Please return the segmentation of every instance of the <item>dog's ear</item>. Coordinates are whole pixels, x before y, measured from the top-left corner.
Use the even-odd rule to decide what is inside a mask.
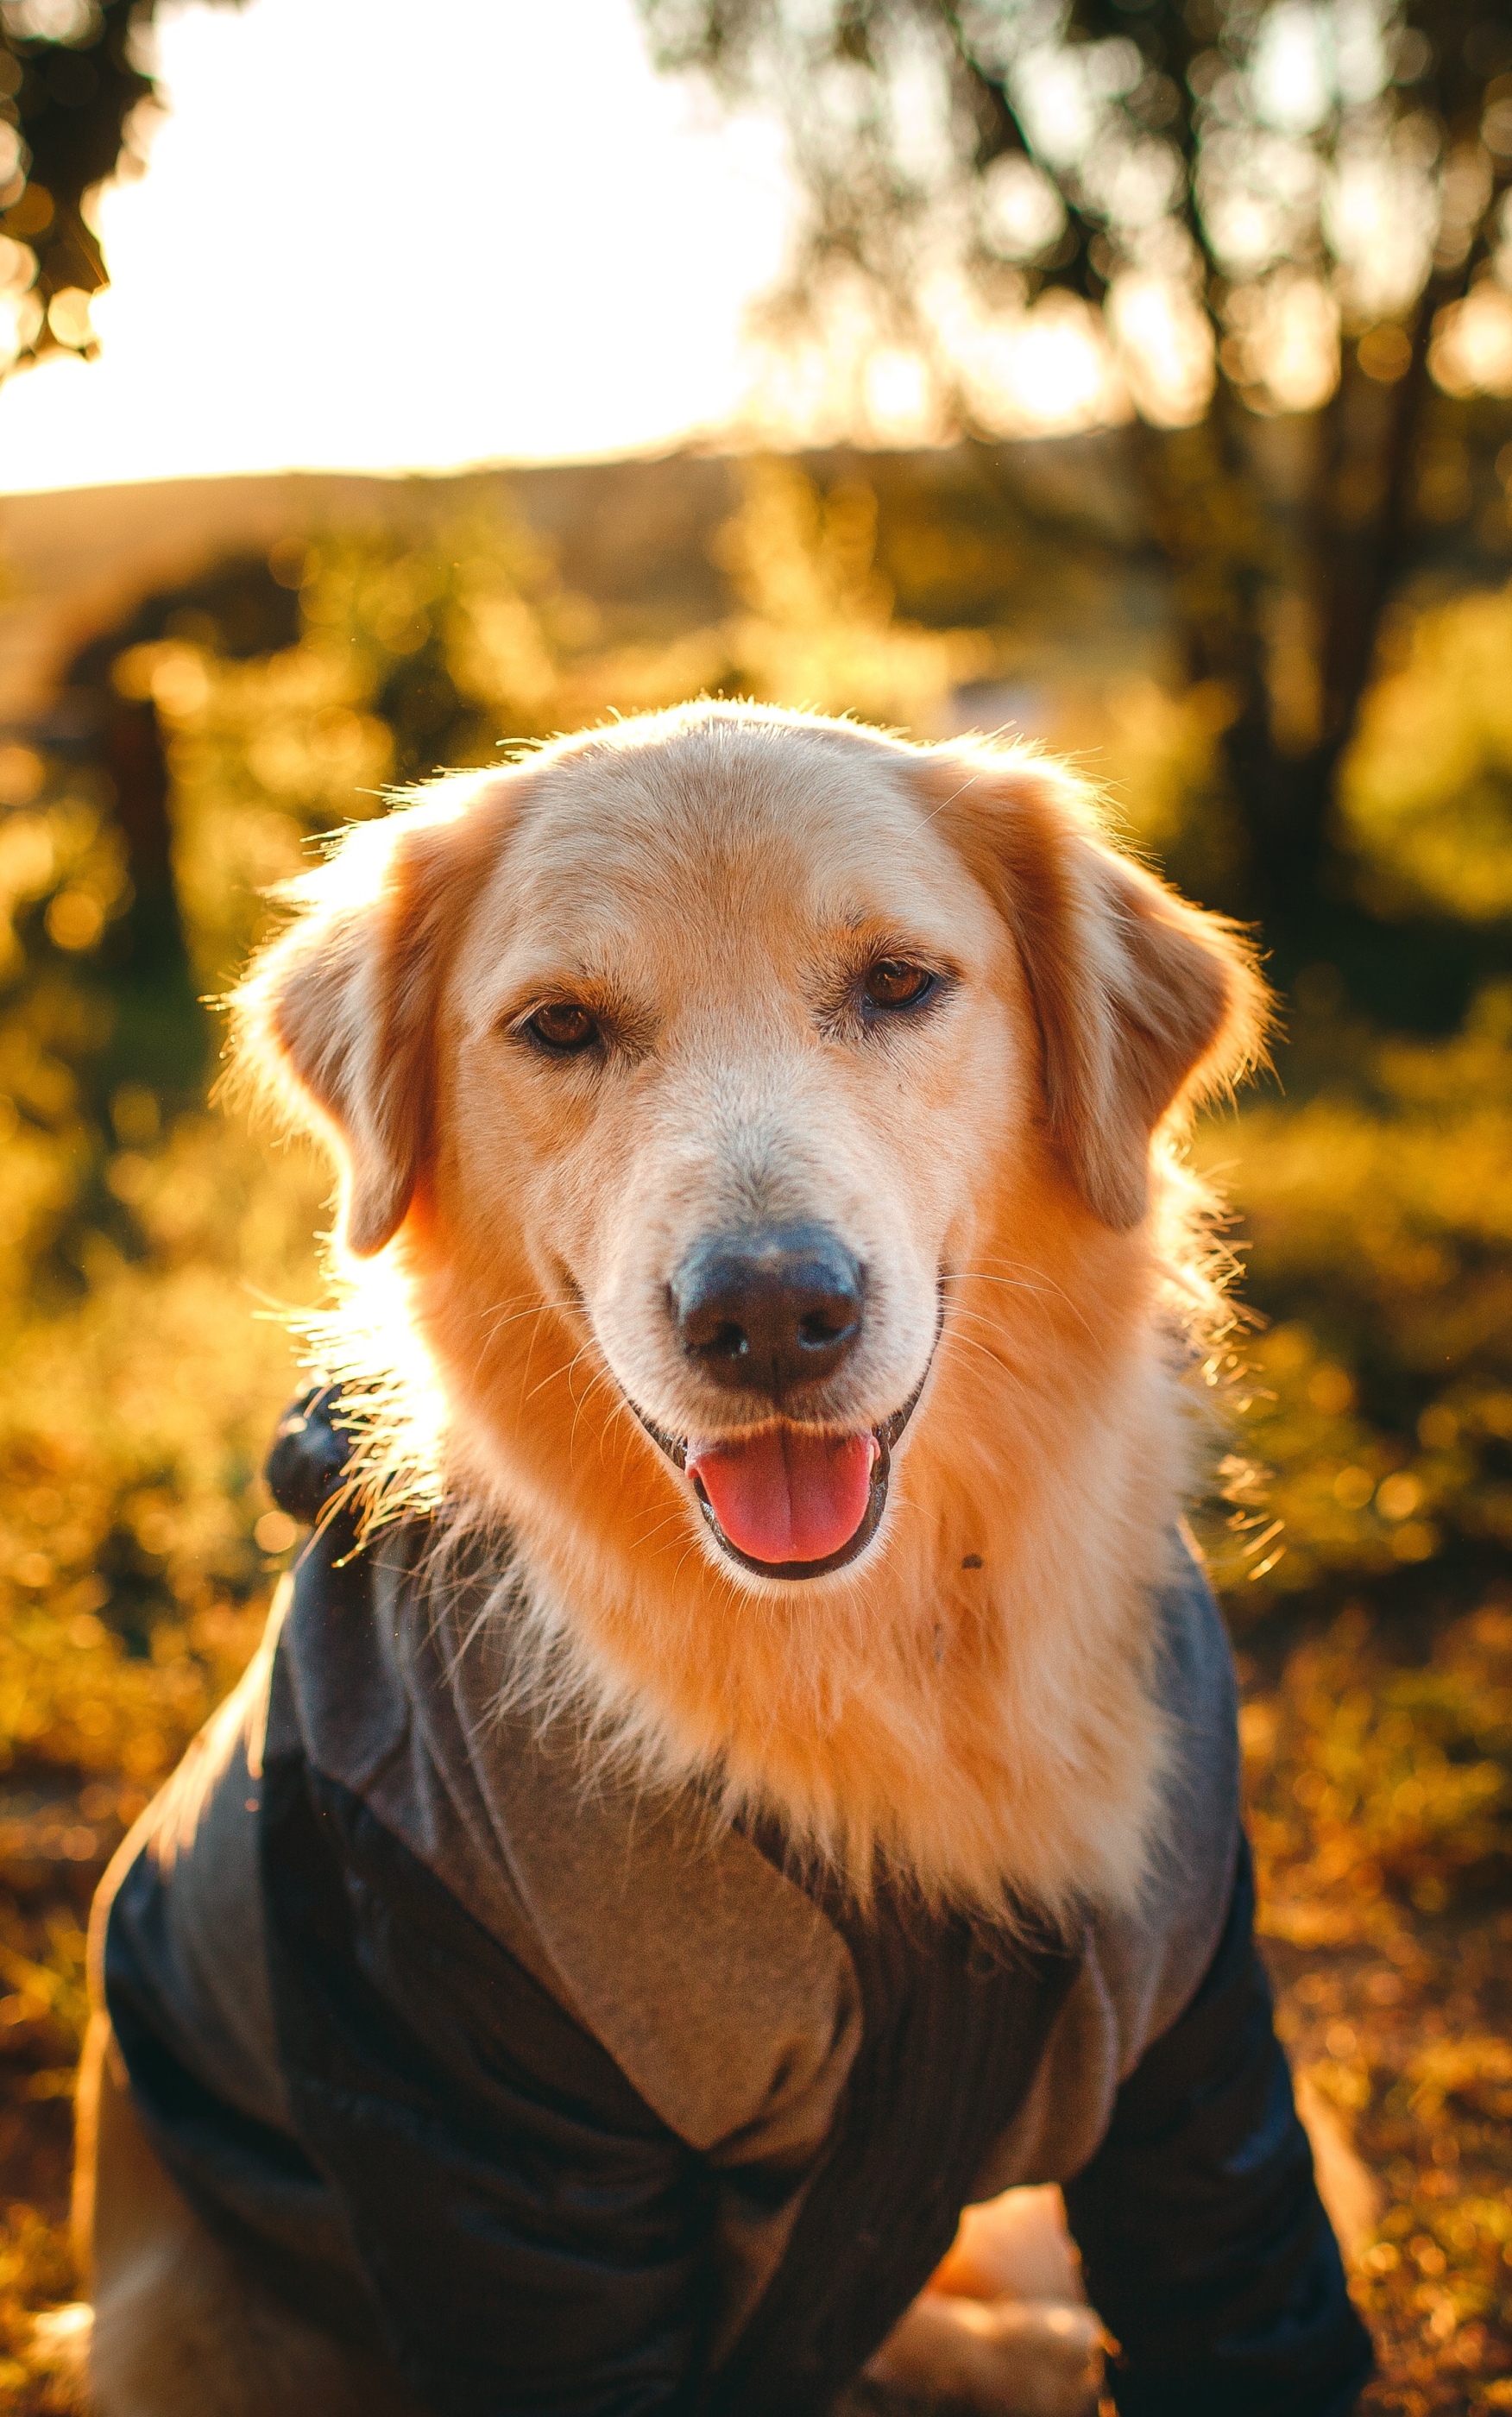
[[[376,823],[355,828],[320,870],[290,885],[284,895],[297,920],[263,951],[233,999],[236,1072],[331,1148],[341,1172],[340,1233],[348,1250],[360,1258],[376,1254],[403,1224],[429,1146],[435,1085],[435,1020],[445,971],[501,818],[473,781]]]
[[[1266,1021],[1266,996],[1247,938],[1226,920],[1192,906],[1142,867],[1112,850],[1098,832],[1090,795],[1068,772],[1046,760],[984,746],[934,750],[925,777],[936,817],[997,904],[1017,942],[1036,1012],[1042,1042],[1045,1105],[1052,1141],[1083,1198],[1102,1224],[1120,1232],[1137,1224],[1147,1210],[1150,1137],[1171,1112],[1232,1081],[1260,1052]]]

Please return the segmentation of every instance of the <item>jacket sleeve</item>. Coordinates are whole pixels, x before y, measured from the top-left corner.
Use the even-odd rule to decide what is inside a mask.
[[[1070,2227],[1082,2255],[1089,2294],[1120,2346],[1109,2380],[1121,2417],[1346,2417],[1372,2369],[1369,2339],[1349,2299],[1339,2252],[1317,2192],[1308,2142],[1295,2111],[1288,2066],[1274,2030],[1270,1989],[1253,1940],[1254,1889],[1248,1849],[1245,1845],[1225,1929],[1207,1975],[1183,2015],[1150,2047],[1119,2092],[1110,2128],[1094,2158],[1065,2192]]]
[[[290,2107],[302,2149],[334,2193],[390,2354],[425,2406],[446,2417],[674,2417],[695,2397],[703,2357],[709,2214],[703,2164],[646,2106],[604,2050],[524,1971],[357,1798],[310,1767],[298,1751],[273,1751],[272,1724],[263,1790],[261,1851],[270,1978]]]

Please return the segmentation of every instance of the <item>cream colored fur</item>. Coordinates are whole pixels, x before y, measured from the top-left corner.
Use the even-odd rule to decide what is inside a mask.
[[[1255,1047],[1261,993],[1241,942],[1107,845],[1085,790],[1060,766],[985,742],[930,749],[778,709],[701,705],[560,742],[499,775],[461,775],[352,839],[294,894],[295,921],[257,965],[237,1001],[241,1065],[331,1147],[341,1178],[341,1308],[324,1356],[377,1388],[367,1455],[374,1493],[432,1489],[451,1528],[501,1522],[513,1538],[522,1681],[543,1706],[569,1696],[650,1784],[712,1783],[727,1807],[775,1813],[800,1849],[830,1857],[863,1894],[885,1865],[932,1898],[1064,1914],[1087,1898],[1130,1903],[1144,1874],[1165,1751],[1149,1688],[1150,1604],[1193,1472],[1196,1437],[1182,1336],[1215,1300],[1193,1194],[1166,1145],[1195,1092],[1231,1077]],[[851,1429],[885,1420],[926,1376],[941,1298],[945,1323],[878,1541],[851,1571],[796,1585],[736,1569],[704,1533],[691,1495],[626,1405],[678,1436],[740,1422],[680,1361],[663,1305],[671,1269],[699,1234],[755,1218],[824,1221],[869,1268],[867,1340],[820,1421]],[[868,960],[891,952],[948,969],[954,988],[939,1011],[880,1035],[847,1022],[846,990]],[[617,1036],[607,1063],[543,1062],[513,1031],[534,1004],[586,1003]]]

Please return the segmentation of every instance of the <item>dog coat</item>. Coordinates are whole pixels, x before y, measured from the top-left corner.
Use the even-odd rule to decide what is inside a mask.
[[[1062,2181],[1091,2297],[1120,2345],[1110,2389],[1127,2417],[1339,2417],[1370,2364],[1321,2202],[1251,1937],[1252,1888],[1239,1823],[1233,1666],[1213,1597],[1190,1558],[1159,1599],[1161,1691],[1178,1747],[1156,1873],[1137,1917],[1089,1910],[1073,1936],[933,1911],[886,1885],[865,1908],[766,1832],[718,1824],[694,1790],[669,1800],[603,1772],[567,1709],[547,1720],[508,1695],[508,1618],[476,1620],[489,1572],[428,1584],[422,1519],[359,1542],[349,1514],[324,1517],[276,1602],[255,1661],[115,1858],[96,1914],[95,1969],[149,2139],[195,2208],[294,2307],[391,2362],[438,2417],[798,2417],[822,2410],[884,2339],[950,2244],[962,2206],[1017,2182]],[[310,1519],[338,1489],[348,1447],[318,1395],[285,1421],[269,1467],[276,1499]]]

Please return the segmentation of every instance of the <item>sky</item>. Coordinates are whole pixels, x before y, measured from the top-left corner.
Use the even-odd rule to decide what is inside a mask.
[[[146,176],[105,190],[98,216],[113,282],[94,306],[100,358],[47,361],[0,386],[0,492],[284,467],[446,468],[477,461],[570,458],[648,449],[717,430],[738,412],[750,377],[741,335],[748,304],[778,277],[792,205],[779,129],[756,117],[725,121],[691,85],[653,73],[629,0],[249,0],[242,9],[162,0],[155,37],[168,114],[154,135]]]

